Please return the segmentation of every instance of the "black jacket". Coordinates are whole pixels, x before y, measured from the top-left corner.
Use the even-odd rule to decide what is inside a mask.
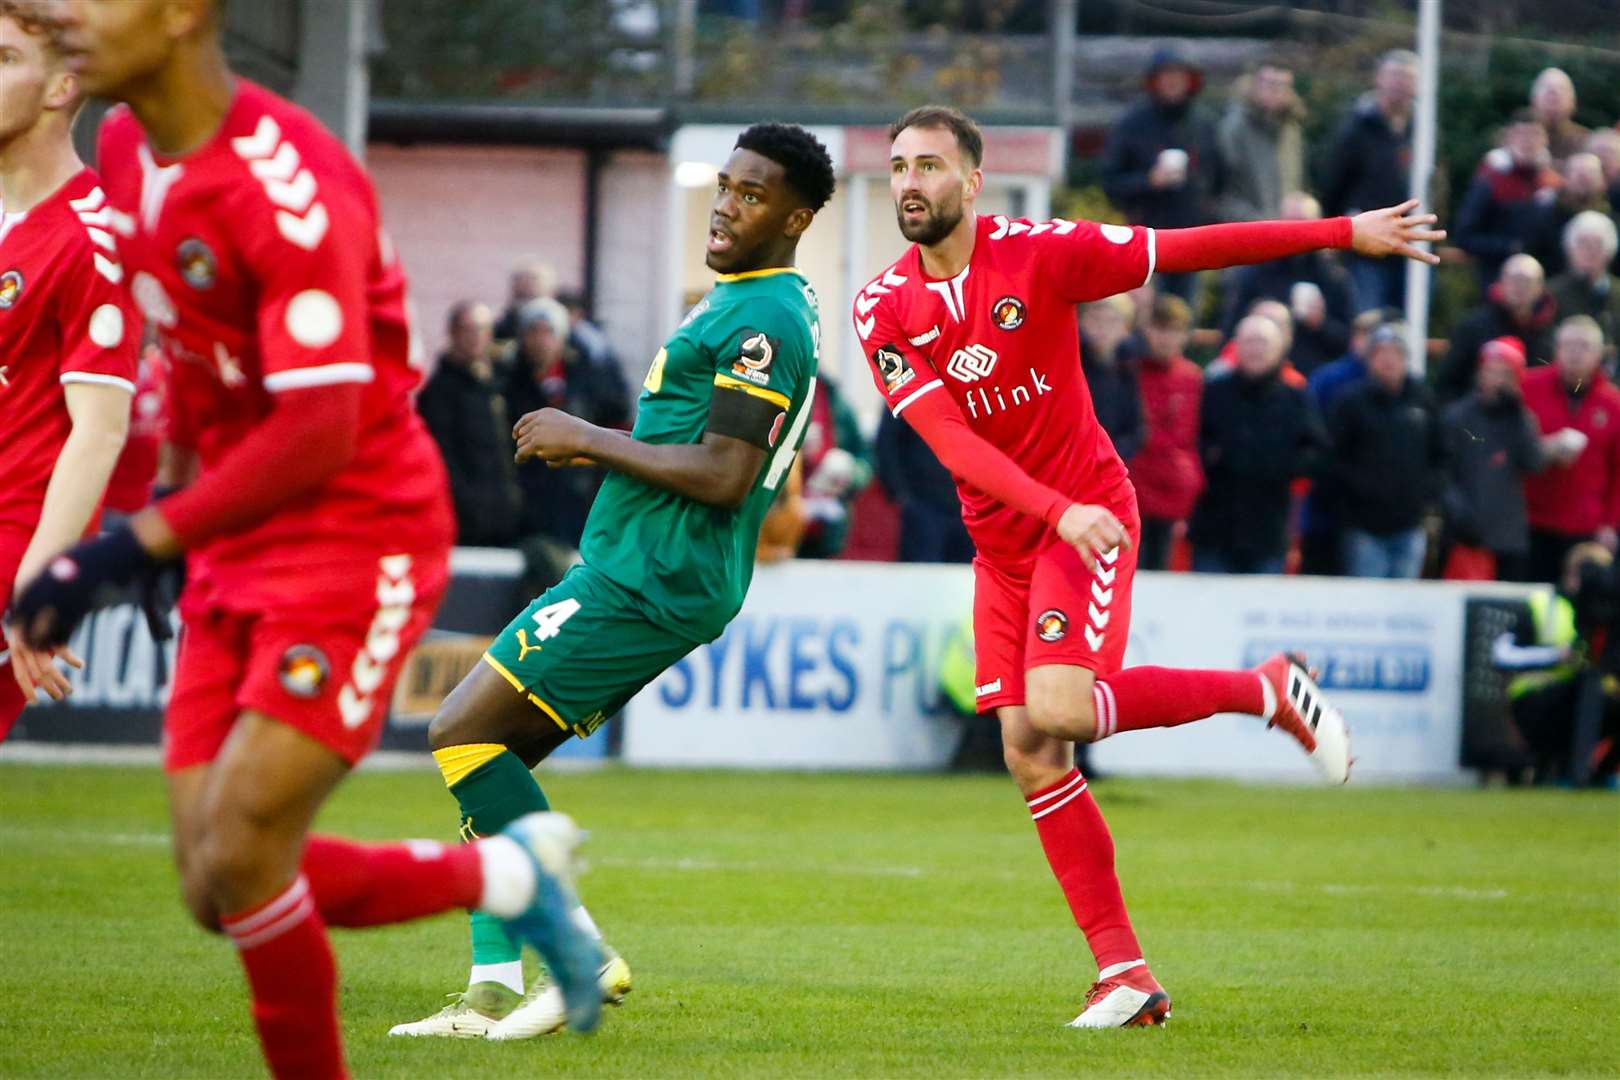
[[[1231,337],[1238,322],[1258,299],[1273,299],[1289,305],[1293,285],[1302,281],[1314,284],[1323,292],[1326,314],[1321,325],[1313,330],[1296,323],[1289,358],[1297,370],[1308,376],[1319,367],[1344,355],[1349,346],[1350,324],[1358,309],[1352,281],[1341,261],[1332,252],[1318,251],[1241,268],[1234,276],[1221,328],[1224,336]]]
[[[1288,386],[1275,373],[1257,380],[1235,373],[1208,381],[1202,399],[1200,445],[1207,485],[1190,522],[1189,535],[1195,545],[1205,545],[1231,556],[1260,559],[1286,553],[1291,481],[1314,471],[1327,439],[1320,420],[1303,389]]]
[[[1454,330],[1445,362],[1436,380],[1435,390],[1442,403],[1457,400],[1473,388],[1480,348],[1489,340],[1503,336],[1517,337],[1525,344],[1528,366],[1534,367],[1551,362],[1553,351],[1553,327],[1558,315],[1556,302],[1550,293],[1546,294],[1526,321],[1521,323],[1499,302],[1496,287],[1492,286],[1487,295],[1487,302],[1464,317]]]
[[[1410,183],[1412,122],[1399,134],[1394,132],[1370,95],[1363,95],[1352,108],[1331,143],[1318,180],[1323,213],[1330,217],[1396,205],[1406,200]]]
[[[1343,396],[1330,417],[1332,452],[1325,462],[1340,495],[1344,525],[1378,535],[1390,535],[1417,527],[1428,509],[1438,503],[1444,482],[1445,450],[1443,434],[1426,384],[1408,375],[1399,393],[1391,394],[1370,378]]]
[[[1521,555],[1529,551],[1529,529],[1524,491],[1524,476],[1540,469],[1543,459],[1536,420],[1518,397],[1504,397],[1489,405],[1475,392],[1444,409],[1441,421],[1447,447],[1447,484],[1443,499],[1448,528],[1455,539],[1499,553]]]
[[[558,371],[546,379],[536,379],[531,362],[519,350],[505,389],[506,410],[514,422],[523,415],[547,407],[556,408],[602,427],[624,427],[630,422],[629,393],[623,374],[615,363],[590,358],[567,347],[565,360]],[[552,468],[539,461],[530,461],[516,472],[523,496],[524,533],[544,535],[577,549],[588,514],[604,475],[600,468]]]
[[[464,366],[443,355],[435,373],[418,395],[417,406],[445,459],[458,526],[458,544],[499,546],[515,542],[520,530],[520,497],[513,460],[512,423],[496,379],[483,380]]]
[[[1121,359],[1106,364],[1089,359],[1093,354],[1082,338],[1081,353],[1083,371],[1099,424],[1108,435],[1121,459],[1128,460],[1135,456],[1145,440],[1146,435],[1139,384],[1134,365]]]
[[[1102,184],[1106,195],[1132,223],[1158,228],[1199,226],[1214,219],[1209,204],[1214,192],[1221,189],[1220,160],[1213,134],[1213,126],[1193,102],[1171,107],[1149,99],[1127,110],[1108,133],[1102,164]],[[1189,154],[1188,179],[1181,187],[1157,189],[1150,186],[1147,177],[1164,149],[1179,148]]]

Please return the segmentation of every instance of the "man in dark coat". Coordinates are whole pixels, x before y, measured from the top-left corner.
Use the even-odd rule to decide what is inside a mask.
[[[1202,72],[1173,48],[1156,49],[1146,75],[1147,99],[1127,110],[1108,133],[1102,167],[1102,185],[1107,196],[1132,223],[1157,228],[1177,228],[1205,224],[1212,219],[1211,198],[1222,186],[1213,124],[1194,104],[1202,85]],[[1159,288],[1190,300],[1197,279],[1193,274],[1159,274],[1156,279]]]
[[[512,416],[508,414],[492,358],[492,314],[485,304],[463,299],[452,307],[448,320],[449,343],[433,376],[418,395],[417,406],[445,459],[458,526],[458,543],[466,545],[503,546],[515,542],[520,531],[520,495],[515,476]]]
[[[1199,441],[1207,486],[1195,510],[1189,532],[1194,548],[1194,569],[1203,572],[1242,573],[1282,573],[1288,546],[1287,524],[1293,479],[1313,472],[1327,439],[1304,390],[1287,384],[1279,376],[1284,345],[1280,330],[1267,317],[1250,315],[1237,326],[1235,367],[1230,375],[1210,381],[1203,390]]]
[[[1459,399],[1473,387],[1478,356],[1485,341],[1511,335],[1525,344],[1528,365],[1532,368],[1550,363],[1553,353],[1553,326],[1558,314],[1555,301],[1547,291],[1543,270],[1535,258],[1522,253],[1506,259],[1496,282],[1487,290],[1486,301],[1463,318],[1454,330],[1447,356],[1436,381],[1436,391],[1442,402]]]
[[[1325,465],[1341,495],[1345,571],[1353,577],[1415,578],[1421,575],[1426,547],[1422,519],[1438,502],[1444,479],[1444,441],[1428,389],[1421,379],[1409,373],[1404,327],[1392,323],[1374,332],[1368,345],[1368,378],[1341,398],[1328,421],[1333,447]]]
[[[1319,179],[1318,188],[1324,212],[1329,216],[1348,215],[1379,207],[1398,204],[1409,197],[1413,103],[1417,88],[1418,56],[1407,50],[1392,50],[1380,58],[1372,91],[1359,98],[1344,118],[1330,144]],[[1346,264],[1356,284],[1356,297],[1361,309],[1404,306],[1405,267],[1400,261],[1363,258],[1351,255]]]
[[[602,427],[625,427],[630,421],[629,392],[619,367],[610,361],[595,360],[568,345],[570,322],[567,311],[559,301],[545,297],[529,301],[518,314],[518,353],[505,391],[507,410],[514,422],[523,415],[547,407],[559,409]],[[537,460],[524,465],[517,473],[524,495],[524,533],[542,535],[577,549],[587,515],[604,474],[596,468],[554,469]]]

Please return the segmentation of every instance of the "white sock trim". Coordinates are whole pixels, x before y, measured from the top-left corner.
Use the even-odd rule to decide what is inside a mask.
[[[1139,958],[1134,960],[1117,963],[1109,966],[1099,971],[1099,982],[1116,976],[1140,966],[1145,966],[1145,959]]]
[[[523,965],[521,960],[491,964],[476,964],[471,967],[468,983],[469,987],[480,982],[496,982],[519,994],[525,993]]]
[[[1087,785],[1083,779],[1078,788],[1072,791],[1062,799],[1043,808],[1032,812],[1032,818],[1037,820],[1061,808],[1087,790]]]
[[[1033,810],[1041,804],[1050,801],[1068,793],[1076,786],[1084,782],[1085,778],[1082,774],[1075,770],[1070,777],[1062,786],[1043,794],[1027,799],[1027,805]]]
[[[301,874],[284,892],[263,906],[253,915],[236,921],[222,920],[222,928],[232,940],[238,950],[252,949],[278,937],[300,924],[316,912],[305,879]]]
[[[1265,676],[1257,673],[1257,677],[1261,684],[1263,700],[1261,718],[1269,721],[1274,718],[1278,705],[1278,701],[1275,689]]]
[[[596,923],[585,907],[581,905],[574,909],[571,916],[576,925],[597,941],[602,941],[602,935]]]
[[[1117,732],[1117,702],[1112,688],[1105,681],[1097,681],[1094,685],[1095,732],[1092,741],[1095,742],[1111,736]]]
[[[502,919],[512,919],[523,913],[533,902],[537,885],[535,868],[531,856],[515,841],[503,835],[478,840],[476,844],[482,865],[484,886],[477,908]]]

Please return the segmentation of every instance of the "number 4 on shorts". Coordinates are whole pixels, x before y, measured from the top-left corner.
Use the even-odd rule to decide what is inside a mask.
[[[544,606],[533,613],[532,619],[536,626],[536,641],[544,641],[556,636],[565,622],[574,614],[580,610],[581,605],[576,599],[569,598]]]

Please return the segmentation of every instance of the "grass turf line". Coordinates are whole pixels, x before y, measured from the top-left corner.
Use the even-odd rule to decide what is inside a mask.
[[[1541,791],[1265,788],[1211,782],[1103,781],[1096,794],[1114,829],[1126,896],[1155,972],[1175,997],[1174,1019],[1164,1031],[1067,1031],[1091,975],[1090,963],[1011,782],[996,777],[731,774],[611,770],[541,775],[550,796],[591,830],[583,890],[597,920],[634,968],[637,989],[594,1038],[556,1037],[514,1045],[387,1039],[388,1026],[432,1012],[465,979],[466,924],[455,915],[402,927],[336,933],[350,1067],[361,1077],[488,1077],[516,1072],[587,1076],[900,1076],[1615,1075],[1620,1049],[1620,808],[1612,795]],[[176,899],[160,775],[155,770],[0,765],[0,1077],[210,1077],[263,1075],[233,950],[188,924]],[[319,827],[362,838],[454,837],[455,808],[433,774],[360,774],[344,785]]]

